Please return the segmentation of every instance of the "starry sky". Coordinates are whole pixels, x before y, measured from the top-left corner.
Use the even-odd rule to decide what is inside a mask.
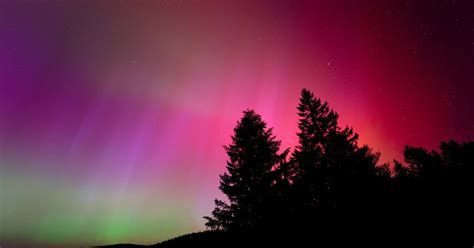
[[[301,89],[309,88],[339,113],[341,125],[351,125],[360,135],[360,143],[369,145],[382,153],[381,163],[400,159],[404,144],[436,148],[440,141],[450,139],[461,141],[474,138],[474,1],[405,1],[328,1],[173,0],[159,1],[54,1],[38,0],[0,1],[0,245],[56,247],[118,243],[150,244],[182,234],[205,229],[202,216],[211,214],[214,198],[223,196],[217,190],[219,176],[225,169],[226,158],[222,145],[229,143],[233,128],[245,108],[251,108],[260,113],[286,148],[296,145],[297,118],[296,107]]]

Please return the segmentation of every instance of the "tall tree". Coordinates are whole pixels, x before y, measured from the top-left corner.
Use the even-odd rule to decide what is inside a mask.
[[[368,146],[358,147],[358,135],[350,127],[342,128],[338,127],[338,114],[330,109],[327,102],[323,102],[310,91],[303,89],[298,107],[299,120],[298,125],[299,130],[298,134],[299,142],[292,155],[291,161],[294,178],[294,194],[299,198],[294,200],[304,215],[311,215],[316,213],[322,216],[327,216],[328,212],[343,208],[347,210],[354,206],[356,201],[360,203],[368,199],[367,193],[372,183],[376,178],[376,174],[381,172],[375,167],[380,155],[372,152]]]
[[[259,115],[252,110],[246,110],[242,118],[234,129],[234,133],[232,137],[232,143],[224,147],[228,156],[227,167],[227,172],[220,176],[220,185],[219,189],[227,196],[228,202],[217,200],[215,201],[216,205],[211,217],[204,217],[207,221],[206,226],[211,229],[232,230],[240,230],[257,228],[264,223],[268,221],[268,217],[271,201],[275,192],[273,188],[281,178],[280,170],[278,168],[279,164],[284,160],[289,150],[279,153],[281,143],[272,133],[272,128],[267,128],[266,124]]]
[[[313,93],[303,88],[301,95],[299,105],[297,106],[299,119],[298,125],[299,131],[297,134],[299,142],[294,151],[291,160],[294,178],[294,188],[298,199],[295,199],[300,206],[296,206],[305,212],[315,207],[321,203],[323,188],[327,188],[328,182],[324,172],[326,166],[323,160],[325,139],[332,132],[336,131],[338,114],[329,109],[327,102],[322,103],[320,99],[315,97]]]

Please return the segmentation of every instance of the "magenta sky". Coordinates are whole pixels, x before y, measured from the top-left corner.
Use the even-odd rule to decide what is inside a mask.
[[[210,213],[214,198],[218,196],[218,176],[224,169],[226,157],[221,145],[229,143],[232,129],[244,109],[252,108],[262,115],[286,147],[294,146],[296,138],[296,106],[301,88],[307,88],[329,103],[340,114],[342,124],[352,126],[360,134],[361,140],[382,153],[382,163],[400,158],[404,144],[434,148],[445,139],[465,140],[474,136],[473,74],[474,40],[473,4],[469,1],[307,1],[170,1],[24,1],[0,4],[0,243],[62,245],[119,243],[124,242],[151,243],[184,233],[204,229],[202,216]]]

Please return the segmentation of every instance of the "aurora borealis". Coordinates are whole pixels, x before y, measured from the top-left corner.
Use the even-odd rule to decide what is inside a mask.
[[[470,1],[221,1],[215,0],[193,1],[0,1],[0,246],[67,246],[136,243],[150,244],[182,234],[205,229],[203,217],[213,209],[213,199],[221,195],[217,188],[220,173],[224,172],[226,159],[222,145],[229,143],[233,127],[244,109],[251,108],[261,114],[285,147],[294,146],[296,139],[296,106],[301,88],[307,88],[329,103],[340,115],[342,123],[352,126],[360,135],[360,140],[382,153],[381,162],[400,159],[404,144],[434,148],[443,140],[453,139],[461,141],[474,136],[474,105],[472,100],[474,89],[474,4]]]

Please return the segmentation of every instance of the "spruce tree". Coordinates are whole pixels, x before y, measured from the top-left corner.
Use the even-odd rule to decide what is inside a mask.
[[[316,215],[327,217],[329,213],[342,209],[346,210],[355,207],[355,202],[364,203],[369,197],[370,188],[376,180],[377,169],[376,165],[379,155],[373,152],[368,146],[358,147],[358,135],[349,127],[342,128],[338,127],[338,114],[330,109],[327,102],[323,102],[310,91],[303,89],[298,107],[299,120],[298,125],[299,130],[298,134],[299,142],[292,155],[291,162],[294,177],[293,182],[293,196],[299,210],[307,218]]]
[[[278,166],[285,158],[288,151],[279,154],[280,142],[272,133],[272,128],[267,128],[266,124],[259,115],[252,110],[246,110],[242,118],[234,129],[234,133],[232,137],[232,143],[224,147],[228,156],[227,167],[227,172],[220,176],[220,189],[228,198],[227,202],[216,200],[216,206],[211,217],[204,217],[207,221],[206,226],[211,229],[230,230],[249,230],[257,228],[267,222],[273,198],[275,192],[273,188],[277,183],[280,178],[279,173]]]
[[[294,178],[293,177],[295,193],[299,199],[294,199],[304,213],[315,207],[321,203],[323,188],[328,183],[324,172],[326,165],[324,162],[324,144],[327,136],[337,128],[337,121],[338,115],[329,108],[326,102],[322,103],[320,99],[315,97],[313,93],[303,88],[298,108],[297,106],[299,119],[298,125],[299,131],[297,134],[299,142],[294,151],[291,160]]]

